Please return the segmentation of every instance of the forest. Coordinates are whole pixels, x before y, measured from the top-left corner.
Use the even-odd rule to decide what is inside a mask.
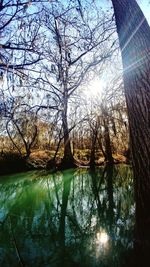
[[[150,249],[150,77],[150,4],[147,0],[0,0],[0,267],[60,266],[97,267],[146,267],[150,265],[149,253]]]

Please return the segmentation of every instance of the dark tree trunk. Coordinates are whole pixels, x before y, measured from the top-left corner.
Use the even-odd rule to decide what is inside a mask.
[[[71,168],[75,166],[74,161],[73,155],[71,149],[71,145],[69,133],[67,117],[67,111],[68,103],[67,96],[64,96],[64,100],[63,101],[64,105],[64,109],[62,113],[62,123],[64,139],[64,157],[63,157],[61,165],[62,165],[62,168],[67,169],[67,168]]]
[[[95,154],[96,144],[98,132],[96,128],[94,131],[93,129],[92,138],[91,150],[90,157],[90,167],[93,168],[95,167]]]
[[[111,144],[109,131],[108,124],[108,120],[106,119],[104,119],[104,135],[105,151],[105,161],[111,164],[113,164],[112,149]]]
[[[100,150],[101,150],[104,157],[106,160],[106,155],[104,149],[103,150],[102,139],[102,135],[100,133],[100,137],[98,139],[98,144],[100,148]]]
[[[114,8],[117,28],[122,56],[124,75],[124,80],[125,92],[127,104],[129,120],[130,137],[131,151],[133,166],[135,186],[136,210],[136,231],[138,242],[137,244],[144,256],[147,256],[150,250],[150,28],[143,14],[135,0],[112,0]],[[149,264],[145,265],[144,264],[138,266],[149,266]]]

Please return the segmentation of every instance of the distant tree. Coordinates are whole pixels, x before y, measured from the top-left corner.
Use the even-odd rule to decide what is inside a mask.
[[[37,116],[29,110],[28,106],[24,105],[21,102],[21,97],[17,97],[12,99],[11,103],[11,107],[8,106],[9,102],[7,101],[5,104],[6,108],[6,112],[3,115],[6,121],[6,129],[8,136],[14,147],[20,155],[21,156],[28,158],[30,155],[32,146],[33,146],[36,139],[38,128],[37,130],[37,125],[36,120],[37,122]]]

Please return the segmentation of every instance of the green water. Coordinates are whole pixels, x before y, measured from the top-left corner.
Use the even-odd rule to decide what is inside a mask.
[[[46,267],[69,266],[82,266],[93,267],[97,266],[108,267],[114,266],[117,267],[126,266],[126,259],[132,249],[133,245],[134,211],[133,188],[132,174],[129,166],[122,165],[106,171],[102,168],[92,172],[85,169],[68,170],[63,172],[58,172],[52,175],[45,172],[33,172],[18,174],[0,178],[0,267],[35,266]]]

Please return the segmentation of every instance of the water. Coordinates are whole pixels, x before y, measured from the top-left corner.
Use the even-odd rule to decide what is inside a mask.
[[[126,266],[126,260],[132,249],[133,245],[134,211],[133,188],[132,174],[129,166],[124,165],[105,170],[101,167],[95,171],[91,171],[86,169],[73,169],[62,172],[58,172],[52,175],[42,171],[31,172],[13,175],[5,177],[1,177],[0,182],[0,266],[5,267],[29,266],[52,267],[63,266],[67,267],[71,266],[92,267],[102,266],[109,267],[113,266],[118,267]]]

